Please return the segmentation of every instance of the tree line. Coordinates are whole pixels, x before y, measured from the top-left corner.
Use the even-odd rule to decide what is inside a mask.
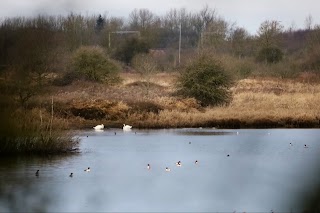
[[[125,44],[126,40],[136,38],[143,41],[146,49],[171,49],[176,51],[178,48],[181,29],[181,45],[182,51],[200,51],[206,48],[217,53],[226,53],[238,57],[249,57],[254,56],[261,60],[269,62],[277,62],[286,54],[290,54],[307,46],[313,46],[313,42],[318,42],[312,33],[317,32],[315,37],[319,36],[319,26],[313,26],[311,17],[307,17],[308,23],[305,29],[285,29],[278,20],[267,20],[263,22],[255,35],[250,35],[246,29],[223,19],[215,10],[206,6],[198,12],[190,12],[185,9],[172,9],[163,16],[159,16],[147,9],[135,9],[129,14],[128,18],[114,17],[106,15],[97,15],[87,16],[71,13],[67,16],[39,16],[32,18],[21,17],[7,18],[1,21],[0,32],[0,67],[8,66],[17,60],[23,60],[25,54],[30,54],[35,58],[39,55],[41,63],[37,63],[42,69],[46,69],[45,64],[52,63],[60,51],[73,51],[82,46],[98,45],[106,49],[109,54],[116,57]],[[27,69],[38,69],[30,67],[34,62],[30,61]],[[128,59],[119,58],[127,63]]]

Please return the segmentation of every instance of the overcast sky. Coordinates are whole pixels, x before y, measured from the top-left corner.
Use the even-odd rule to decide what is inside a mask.
[[[196,12],[203,8],[206,4],[212,9],[216,10],[218,14],[228,21],[232,22],[236,22],[237,26],[246,28],[251,34],[255,34],[261,23],[266,20],[278,20],[287,28],[291,26],[295,26],[295,28],[305,28],[305,20],[307,16],[311,15],[313,19],[313,24],[320,24],[320,0],[1,0],[0,9],[0,16],[2,20],[4,17],[25,16],[32,16],[40,14],[45,15],[65,15],[71,12],[80,13],[84,15],[91,14],[107,14],[110,16],[114,16],[127,18],[130,12],[134,9],[147,8],[157,15],[161,15],[173,8],[179,9],[184,8],[192,12]]]

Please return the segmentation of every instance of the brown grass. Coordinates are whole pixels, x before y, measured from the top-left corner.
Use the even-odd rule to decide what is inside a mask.
[[[20,154],[35,155],[33,154],[41,155],[71,153],[77,151],[78,141],[71,132],[66,132],[63,130],[67,127],[66,123],[59,122],[59,119],[52,119],[51,115],[45,111],[35,108],[29,111],[21,110],[1,109],[2,122],[0,124],[0,151],[1,155],[11,155]]]
[[[77,82],[65,88],[56,88],[55,100],[58,106],[56,110],[64,112],[66,116],[58,119],[65,119],[69,123],[77,123],[73,127],[79,128],[84,127],[90,127],[95,124],[103,122],[108,127],[120,127],[124,123],[129,123],[138,128],[160,128],[183,127],[218,127],[222,128],[265,127],[319,127],[320,111],[320,85],[303,81],[299,78],[295,79],[265,78],[259,77],[239,80],[232,89],[233,99],[229,106],[221,107],[212,107],[202,108],[195,99],[182,99],[172,95],[177,74],[173,73],[157,74],[151,81],[152,85],[148,96],[145,95],[144,87],[138,74],[127,73],[122,75],[123,80],[121,85],[109,86],[85,82]]]

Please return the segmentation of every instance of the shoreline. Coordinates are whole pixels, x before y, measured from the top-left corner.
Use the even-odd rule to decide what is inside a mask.
[[[187,128],[203,128],[226,129],[287,129],[315,129],[320,128],[320,120],[302,120],[291,118],[287,118],[280,121],[265,119],[253,121],[243,121],[236,119],[215,120],[209,121],[205,123],[196,125],[178,125],[173,125],[169,123],[165,124],[159,124],[155,123],[151,124],[142,124],[138,122],[130,122],[129,124],[133,126],[133,129],[164,129]],[[69,120],[68,122],[70,126],[74,126],[76,130],[86,130],[93,129],[94,124],[104,124],[105,129],[122,129],[122,123],[115,121],[87,121],[82,121],[82,124],[80,124],[75,121]]]

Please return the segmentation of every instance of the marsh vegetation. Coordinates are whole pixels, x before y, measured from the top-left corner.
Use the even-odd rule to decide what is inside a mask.
[[[146,9],[134,9],[127,20],[123,18],[97,15],[87,16],[72,13],[67,16],[48,16],[5,18],[0,22],[0,58],[1,118],[1,152],[57,152],[75,149],[76,141],[64,134],[63,130],[86,128],[102,123],[107,127],[121,127],[123,123],[129,123],[138,128],[207,127],[228,128],[303,127],[319,127],[320,95],[319,77],[320,65],[319,59],[320,35],[320,27],[314,23],[305,29],[284,28],[278,20],[267,20],[263,22],[255,35],[250,35],[247,30],[227,21],[219,16],[217,11],[205,6],[201,11],[191,12],[184,9],[172,9],[161,17]]]

